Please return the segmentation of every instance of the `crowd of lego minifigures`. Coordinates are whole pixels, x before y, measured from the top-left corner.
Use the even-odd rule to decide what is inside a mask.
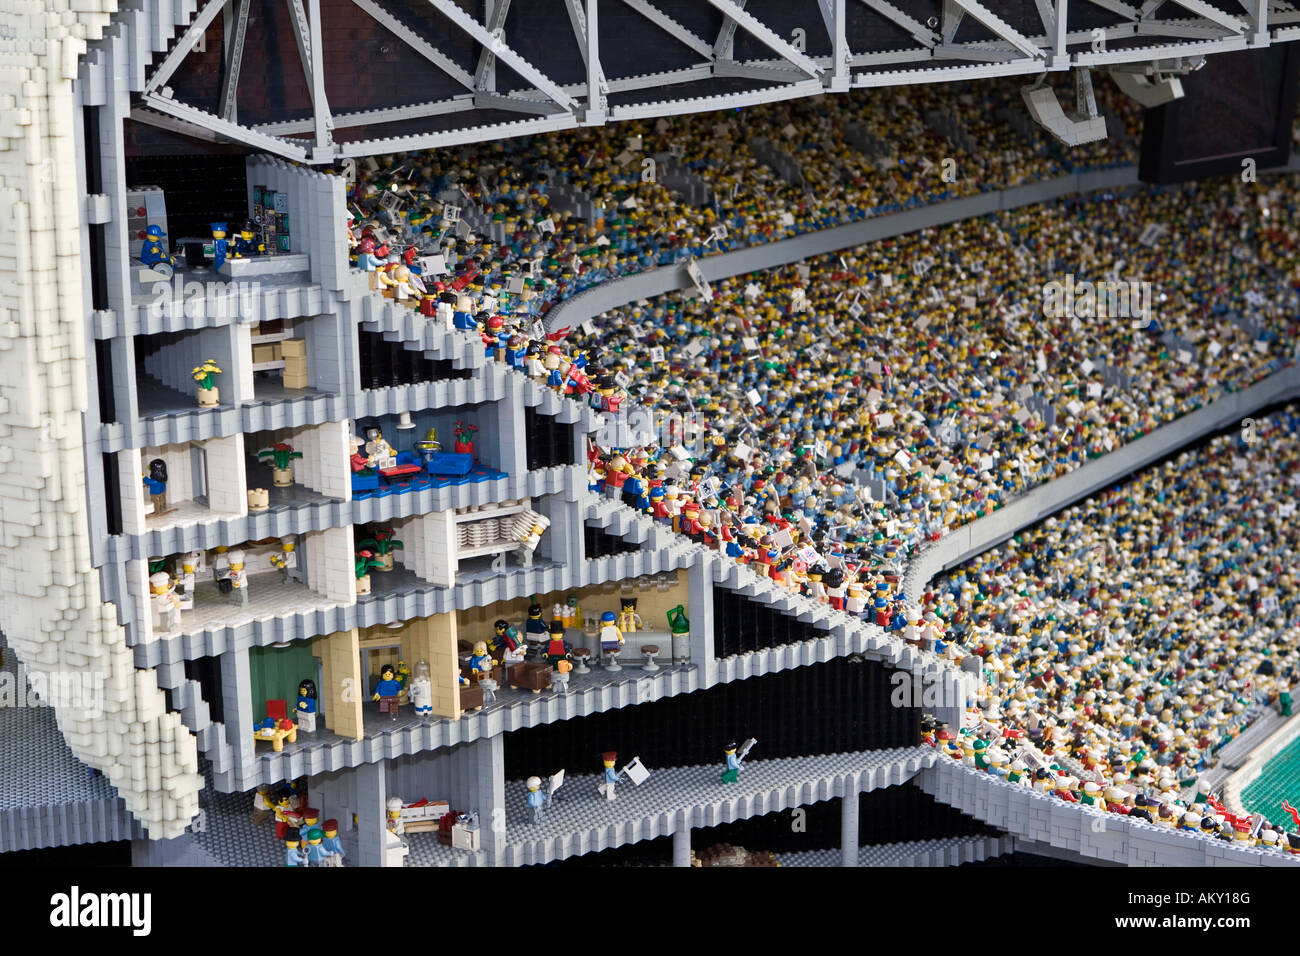
[[[980,149],[964,149],[931,131],[952,120],[933,88],[892,91],[865,109],[842,97],[773,105],[742,113],[697,115],[371,162],[350,192],[352,254],[375,288],[482,340],[490,357],[615,414],[626,396],[676,417],[655,448],[589,449],[592,485],[790,588],[891,629],[937,653],[959,654],[960,640],[942,639],[945,592],[938,585],[920,609],[899,601],[901,562],[916,548],[1005,504],[1009,498],[1290,363],[1299,270],[1289,181],[1204,183],[1176,191],[1135,190],[1013,211],[924,231],[759,275],[721,281],[704,296],[662,297],[548,336],[537,319],[551,303],[607,278],[935,201],[1128,160],[1132,136],[1067,155],[1041,141],[1029,145],[997,122],[988,85],[957,94]],[[1236,676],[1199,710],[1178,693],[1160,691],[1158,717],[1119,753],[1132,771],[1084,782],[1079,793],[1109,792],[1135,780],[1174,787],[1250,720],[1265,682]],[[1048,688],[1080,688],[1070,669],[1114,660],[1090,638],[1066,642],[1037,696],[1026,682],[981,715],[1014,722],[1032,711],[1049,741],[1048,758],[1081,714],[1101,713],[1094,687],[1082,707]],[[1139,689],[1167,667],[1149,654],[1112,679]],[[997,656],[1001,674],[1022,674],[1020,654],[1057,653],[1051,640]],[[1105,724],[1084,720],[1080,773],[1103,775],[1090,733]],[[1106,610],[1115,625],[1134,608],[1113,597]],[[1269,692],[1289,707],[1289,668]],[[768,138],[744,152],[730,148],[749,134]],[[583,203],[603,212],[595,222],[574,214]],[[681,190],[698,186],[705,199],[683,204]],[[1110,285],[1109,313],[1092,288]],[[913,157],[887,144],[918,143]],[[955,178],[938,166],[954,157]]]
[[[1251,423],[1250,432],[1219,437],[1043,523],[933,583],[905,637],[948,658],[980,658],[980,699],[965,729],[927,727],[926,739],[951,755],[1019,783],[1080,801],[1229,839],[1300,852],[1300,834],[1216,807],[1202,786],[1194,803],[1183,798],[1218,761],[1217,753],[1251,723],[1270,711],[1289,718],[1300,655],[1293,559],[1300,545],[1295,519],[1295,488],[1300,482],[1300,410],[1293,406]]]
[[[319,811],[307,805],[305,780],[297,780],[286,786],[273,791],[268,787],[259,787],[254,796],[250,819],[254,826],[261,826],[274,820],[277,840],[283,841],[285,849],[285,865],[292,867],[344,867],[345,852],[339,834],[338,822],[332,819],[319,822]]]

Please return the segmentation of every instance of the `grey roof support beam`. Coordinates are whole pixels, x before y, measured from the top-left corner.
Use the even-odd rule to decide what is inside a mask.
[[[626,5],[653,23],[662,30],[707,59],[712,61],[715,48],[706,41],[660,10],[647,0],[622,0]]]
[[[248,145],[279,156],[299,162],[308,162],[308,153],[304,146],[242,126],[172,99],[169,88],[162,93],[144,93],[141,98],[142,103],[152,109],[180,119],[220,136],[225,140]]]
[[[1024,54],[1031,57],[1044,57],[1043,51],[977,0],[950,0],[961,9],[1000,38],[1010,43]]]
[[[861,0],[867,7],[904,29],[916,40],[928,48],[932,48],[938,44],[941,37],[924,25],[890,3],[886,0]]]
[[[495,91],[495,54],[489,46],[480,49],[480,55],[474,77],[474,89],[484,91]],[[505,20],[510,8],[511,0],[487,0],[487,29],[495,38],[503,35]]]
[[[225,45],[220,109],[222,118],[234,123],[237,119],[237,90],[247,31],[250,0],[230,0],[223,13],[223,25]]]
[[[708,2],[745,29],[756,39],[784,59],[791,63],[810,76],[820,77],[824,72],[823,68],[805,54],[797,50],[760,21],[745,11],[733,0],[708,0]]]
[[[481,24],[471,17],[451,0],[427,0],[430,4],[460,29],[483,46],[492,49],[496,57],[547,96],[566,109],[573,110],[576,106],[575,101],[559,86],[515,51],[499,37],[495,37]],[[472,78],[468,80],[472,89]]]
[[[474,78],[448,57],[416,34],[408,27],[373,0],[353,0],[354,4],[384,26],[408,46],[455,80],[468,90],[472,91],[476,90]]]
[[[737,25],[735,20],[724,14],[723,24],[713,46],[712,59],[733,59],[734,43],[734,36]],[[738,7],[743,8],[748,0],[739,0]]]
[[[186,30],[176,41],[161,63],[150,75],[144,87],[143,93],[152,93],[160,89],[175,72],[185,58],[201,40],[208,27],[225,6],[227,0],[210,0],[207,4],[197,15]]]
[[[1170,0],[1175,4],[1203,19],[1207,20],[1235,33],[1241,33],[1246,25],[1239,19],[1219,10],[1203,0]]]
[[[325,70],[323,52],[320,0],[308,0],[309,20],[310,81],[312,90],[314,121],[315,149],[324,154],[333,143],[332,132],[333,124],[325,91]],[[321,160],[326,161],[333,156],[321,155]]]

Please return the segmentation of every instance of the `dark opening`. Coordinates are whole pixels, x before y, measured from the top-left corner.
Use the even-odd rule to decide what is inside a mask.
[[[185,661],[185,671],[187,678],[200,684],[202,698],[207,704],[211,721],[215,723],[224,723],[224,717],[221,674],[219,660],[214,657],[204,657]]]
[[[169,248],[174,252],[176,240],[185,237],[203,238],[211,236],[210,223],[217,220],[239,225],[250,217],[245,160],[242,155],[140,155],[127,157],[125,163],[126,177],[129,189],[156,186],[163,190],[166,203]]]
[[[714,656],[720,659],[776,646],[792,644],[824,636],[824,630],[722,587],[714,586],[715,614]]]
[[[526,453],[528,470],[574,464],[574,442],[572,425],[559,422],[554,416],[542,414],[530,407],[525,409]]]
[[[649,769],[716,763],[721,774],[724,744],[753,736],[758,742],[750,759],[759,760],[918,745],[920,712],[917,708],[891,706],[890,670],[880,663],[855,656],[717,686],[693,693],[511,733],[505,741],[505,770],[508,781],[565,768],[571,774],[595,773],[601,769],[600,753],[614,748],[626,760],[638,754]]]
[[[104,497],[106,530],[109,535],[122,534],[122,519],[121,494],[117,458],[117,453],[105,453],[101,455],[103,464],[104,482]]]
[[[601,528],[587,523],[584,527],[585,554],[586,558],[598,558],[623,553],[639,551],[640,545],[626,540],[620,536],[612,535]]]
[[[103,192],[102,179],[102,162],[100,144],[100,107],[83,106],[83,144],[84,148],[86,188],[87,194],[99,194]]]
[[[403,342],[386,340],[381,333],[358,328],[358,351],[361,387],[365,389],[380,388],[456,379],[467,379],[471,377],[470,369],[456,369],[450,359],[430,359],[422,353],[403,347]]]
[[[91,277],[92,308],[97,311],[109,309],[105,239],[106,232],[105,224],[90,224],[88,228],[89,232],[89,253]]]
[[[105,425],[117,421],[113,375],[112,344],[110,340],[96,339],[95,344],[96,372],[98,387],[100,422]]]

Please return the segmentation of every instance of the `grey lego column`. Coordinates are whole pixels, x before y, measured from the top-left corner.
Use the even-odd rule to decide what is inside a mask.
[[[358,380],[348,375],[344,363],[350,364],[349,359],[356,337],[355,328],[337,313],[323,318],[311,318],[302,323],[303,337],[307,343],[307,364],[309,381],[312,388],[335,394],[345,395],[344,382],[352,383]]]
[[[224,349],[226,355],[210,354],[202,357],[215,359],[219,367],[225,371],[228,379],[221,384],[221,398],[224,404],[242,405],[240,396],[245,394],[243,376],[246,367],[252,376],[251,366],[245,366],[236,359],[239,347],[238,340],[238,324],[232,323],[212,331],[220,334],[211,340],[213,344],[208,347],[215,349]],[[252,394],[253,390],[251,381],[247,385],[247,393]]]
[[[700,687],[710,687],[717,681],[717,662],[714,655],[714,607],[713,594],[714,568],[718,558],[714,553],[701,553],[698,559],[687,571],[689,605],[688,612],[690,623],[690,661],[700,668],[701,676]]]
[[[357,854],[357,864],[361,866],[379,867],[385,865],[386,859],[385,846],[387,841],[386,820],[387,784],[384,761],[360,765],[353,773],[355,783],[358,845]]]
[[[139,411],[136,387],[136,364],[134,352],[134,336],[119,336],[110,341],[110,366],[113,370],[112,385],[115,421],[122,425],[127,444],[133,447],[138,445],[139,425]]]
[[[221,654],[219,659],[224,700],[223,705],[227,743],[232,747],[233,767],[230,772],[214,774],[217,789],[225,791],[236,789],[232,776],[250,776],[255,762],[255,742],[252,736],[254,728],[254,709],[251,697],[251,678],[248,649],[244,647]]]
[[[574,570],[576,580],[585,584],[585,561],[583,505],[578,502],[564,500],[560,495],[550,495],[533,501],[533,509],[545,515],[552,521],[538,549],[539,554],[549,555],[550,559]]]
[[[496,403],[497,413],[496,435],[491,437],[498,447],[499,469],[512,476],[521,475],[527,471],[527,438],[524,426],[525,414],[520,385],[519,376],[511,376],[511,387],[507,396]]]
[[[505,839],[504,736],[500,734],[480,739],[463,747],[462,790],[464,805],[479,811],[482,847],[494,865],[499,864]]]
[[[672,863],[674,867],[690,867],[691,841],[691,818],[689,810],[678,810],[676,825],[673,835],[672,852]]]
[[[856,794],[846,794],[841,800],[841,867],[856,867],[858,863],[859,835],[859,810],[860,802]]]

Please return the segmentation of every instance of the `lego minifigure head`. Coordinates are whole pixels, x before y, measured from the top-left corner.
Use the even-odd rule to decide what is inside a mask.
[[[499,637],[504,636],[509,626],[509,622],[504,619],[499,619],[494,622],[494,626],[495,634]]]
[[[724,745],[724,754],[733,755],[737,748],[737,742],[731,741]]]
[[[635,613],[637,608],[638,599],[634,597],[621,597],[620,600],[621,610],[626,613]]]
[[[298,847],[300,842],[298,830],[291,830],[286,832],[286,847],[291,849]]]
[[[602,754],[602,763],[607,768],[612,768],[615,764],[617,760],[617,752],[611,751]]]
[[[300,698],[314,699],[318,696],[316,686],[313,679],[305,679],[299,683],[298,694]]]
[[[529,618],[540,618],[543,610],[539,604],[530,604],[528,611]]]
[[[281,539],[281,544],[282,548],[285,553],[293,553],[296,547],[296,540],[290,537]]]
[[[167,234],[161,230],[160,225],[152,224],[147,227],[145,235],[149,239],[158,239],[163,237]]]
[[[232,571],[239,571],[243,569],[245,562],[245,554],[240,550],[233,550],[228,553],[227,556]]]
[[[239,232],[240,236],[246,240],[251,240],[255,233],[255,225],[251,222],[247,221],[241,225]]]
[[[563,637],[565,630],[563,622],[558,620],[553,620],[549,626],[549,631],[551,635],[556,636]]]
[[[392,797],[387,800],[386,804],[387,816],[391,819],[396,819],[400,817],[403,804],[400,798]]]
[[[376,426],[370,426],[365,429],[365,434],[368,441],[373,441],[382,437],[382,432],[380,428]]]
[[[149,462],[149,477],[153,480],[167,483],[168,477],[166,462],[160,458],[155,458]]]
[[[380,674],[381,680],[388,681],[394,680],[396,673],[394,667],[390,664],[385,664],[381,669]]]
[[[314,827],[309,831],[307,839],[312,845],[318,845],[322,842],[324,835],[319,827]]]
[[[212,233],[213,239],[221,239],[226,237],[229,225],[225,222],[212,222],[209,227]]]
[[[330,819],[323,824],[325,836],[328,838],[332,838],[336,836],[338,831],[338,824],[336,820]]]
[[[613,624],[617,616],[611,611],[607,611],[602,614],[601,621],[605,624]]]
[[[156,595],[161,595],[166,594],[170,587],[171,582],[170,575],[165,572],[158,572],[150,576],[149,580],[151,592]]]
[[[530,776],[526,781],[526,786],[529,791],[532,792],[539,790],[542,780],[536,776]]]

